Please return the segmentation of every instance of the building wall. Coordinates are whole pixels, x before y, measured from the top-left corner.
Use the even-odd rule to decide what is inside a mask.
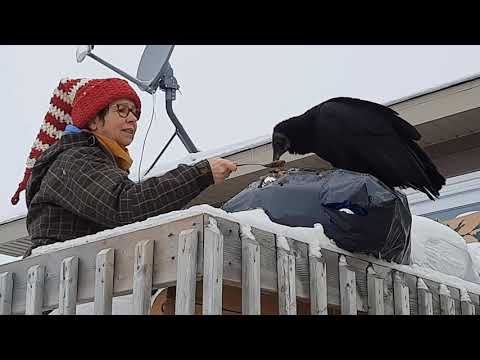
[[[410,207],[412,214],[424,216],[433,219],[437,219],[442,221],[454,218],[459,215],[472,211],[480,211],[480,171],[476,171],[471,173],[447,179],[447,185],[441,190],[439,199],[435,201],[431,201],[424,195],[416,191],[406,191]]]

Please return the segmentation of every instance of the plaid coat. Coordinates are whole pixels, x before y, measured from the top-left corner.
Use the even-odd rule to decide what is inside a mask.
[[[155,177],[136,183],[128,178],[128,173],[118,167],[112,155],[97,140],[93,134],[86,132],[66,134],[54,145],[49,148],[36,162],[26,190],[26,197],[28,212],[26,224],[34,248],[39,246],[72,239],[104,230],[144,220],[153,216],[180,209],[201,192],[214,182],[208,161],[204,160],[192,166],[183,165],[159,177]]]

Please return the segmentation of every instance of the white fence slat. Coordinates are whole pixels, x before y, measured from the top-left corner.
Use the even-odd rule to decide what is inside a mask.
[[[402,278],[399,271],[394,271],[393,273],[394,291],[395,315],[410,315],[409,291],[409,289],[407,285]]]
[[[175,315],[193,315],[195,311],[196,278],[197,266],[198,238],[198,231],[195,229],[189,229],[181,232],[179,236],[177,259],[177,278],[175,304]]]
[[[276,236],[277,250],[277,268],[279,312],[280,315],[296,315],[297,311],[296,299],[295,266],[295,258],[290,249],[287,239],[283,236]]]
[[[43,299],[44,284],[45,274],[45,267],[42,265],[35,265],[30,267],[27,274],[26,306],[25,315],[42,315]]]
[[[461,302],[462,315],[475,315],[475,309],[473,304],[468,302]]]
[[[0,315],[10,315],[12,306],[13,286],[13,274],[10,272],[0,273]]]
[[[357,315],[356,290],[356,281],[355,272],[349,269],[345,256],[341,255],[339,258],[339,274],[340,290],[341,312],[342,315]]]
[[[222,313],[223,262],[223,236],[218,227],[214,218],[210,216],[209,222],[204,231],[204,266],[203,289],[203,300],[202,313],[205,315],[221,315]]]
[[[78,257],[68,257],[62,261],[61,266],[60,273],[59,296],[59,311],[58,309],[60,315],[75,315],[76,313],[77,292],[78,276],[78,265],[79,261]]]
[[[328,315],[327,285],[327,276],[326,261],[323,259],[320,251],[312,248],[311,244],[309,247],[309,260],[310,282],[310,290],[311,312],[312,315]]]
[[[383,294],[384,288],[384,282],[383,278],[378,277],[373,269],[370,265],[367,269],[368,304],[368,315],[385,315],[384,304],[384,298]]]
[[[470,297],[466,291],[462,289],[461,292],[461,305],[462,315],[475,315],[475,309],[474,305],[471,300]]]
[[[433,315],[433,309],[432,294],[425,283],[422,278],[418,278],[417,282],[418,306],[419,315]]]
[[[450,291],[445,284],[440,284],[439,289],[440,305],[441,315],[455,315],[455,307],[453,297],[452,299]]]
[[[135,315],[146,315],[150,314],[152,287],[153,258],[154,250],[154,240],[145,240],[136,244],[135,249],[133,284],[133,309],[132,313]]]
[[[114,276],[114,248],[108,248],[102,250],[97,254],[96,259],[95,291],[94,302],[94,311],[95,315],[112,315],[112,309],[113,284]]]
[[[242,244],[242,314],[249,315],[261,315],[260,288],[260,246],[251,231],[251,228],[246,226],[241,226],[240,233]]]

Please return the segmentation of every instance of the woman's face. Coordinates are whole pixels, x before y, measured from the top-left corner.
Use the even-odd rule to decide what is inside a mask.
[[[91,125],[90,128],[94,132],[107,137],[115,141],[120,145],[126,147],[133,141],[137,127],[137,122],[140,115],[137,108],[131,100],[125,99],[120,99],[111,103],[109,106],[103,122],[101,120],[98,116]]]

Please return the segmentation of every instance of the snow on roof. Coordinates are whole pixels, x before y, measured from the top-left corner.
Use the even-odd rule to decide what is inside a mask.
[[[430,88],[412,94],[401,98],[384,103],[384,105],[389,107],[404,102],[426,95],[439,91],[444,90],[449,88],[480,79],[480,73],[476,73],[471,75],[446,83]]]
[[[12,222],[19,220],[25,217],[27,215],[25,214],[21,215],[19,215],[0,221],[0,226],[5,225]]]
[[[16,257],[0,254],[0,265],[9,263],[20,259],[20,257]]]
[[[190,153],[184,157],[176,160],[156,165],[149,174],[144,178],[148,178],[162,175],[162,174],[175,168],[180,164],[192,165],[202,160],[217,157],[224,157],[267,144],[271,142],[271,134],[248,139],[244,141],[213,149],[196,153]]]

